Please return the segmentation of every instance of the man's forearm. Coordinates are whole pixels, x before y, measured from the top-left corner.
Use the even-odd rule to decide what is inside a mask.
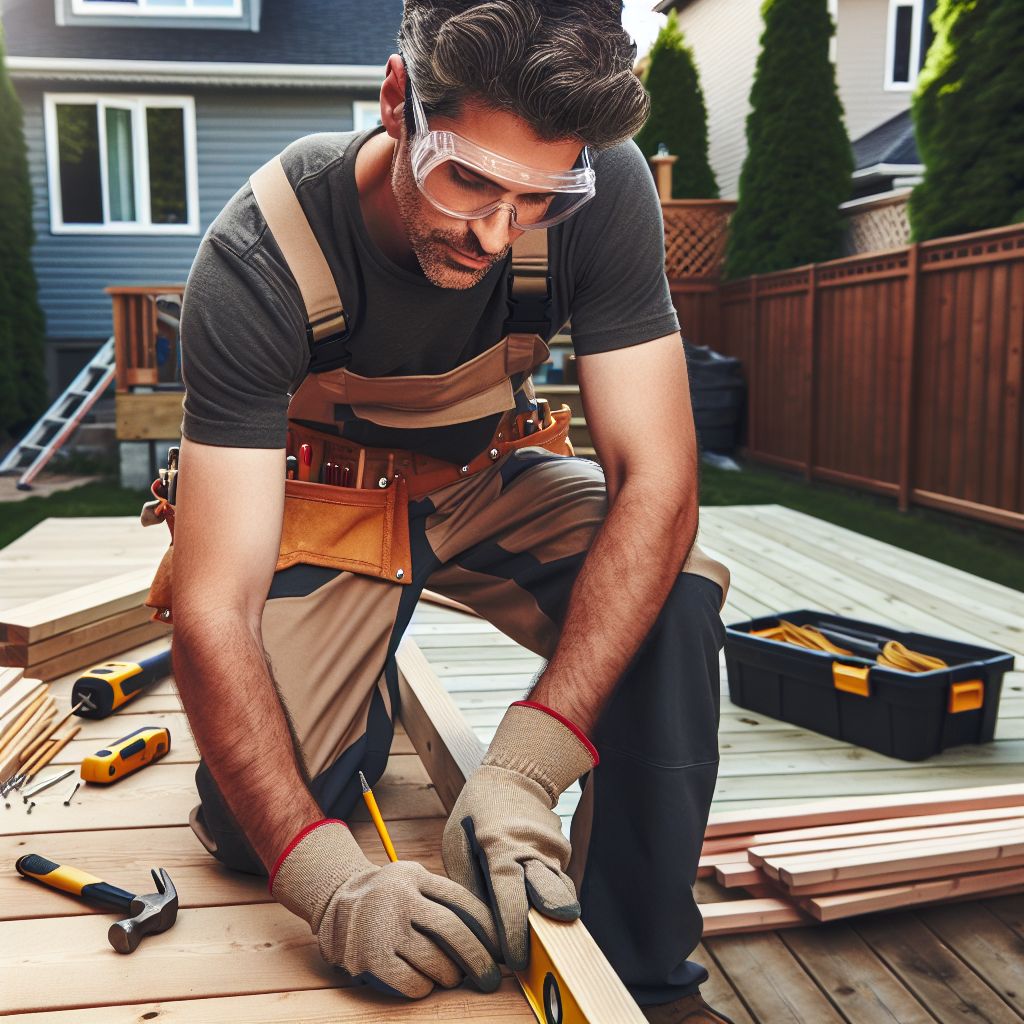
[[[556,652],[530,695],[535,700],[560,712],[589,734],[612,691],[654,623],[696,537],[697,507],[682,509],[666,500],[664,491],[627,481],[620,489],[590,549],[573,588]]]
[[[302,828],[324,816],[306,785],[295,755],[292,737],[266,661],[260,637],[251,631],[240,618],[225,615],[222,620],[175,631],[172,652],[174,672],[180,694],[202,756],[224,798],[256,852],[268,870],[287,844]]]

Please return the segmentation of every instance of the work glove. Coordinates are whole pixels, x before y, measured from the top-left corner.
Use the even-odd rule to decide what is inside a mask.
[[[309,922],[324,960],[343,969],[355,981],[393,995],[422,999],[437,985],[454,988],[466,977],[483,992],[494,991],[500,983],[497,936],[487,906],[457,884],[410,861],[396,861],[379,868],[366,858],[343,822],[325,819],[300,832],[281,856],[270,875],[271,894],[289,910]]]
[[[571,851],[554,808],[562,791],[598,763],[598,753],[580,730],[556,712],[532,701],[519,701],[508,707],[481,765],[468,780],[456,802],[443,833],[442,854],[448,876],[491,904],[506,965],[517,971],[525,969],[529,958],[528,915],[530,904],[546,916],[564,921],[580,917],[580,907],[573,882],[566,873]]]

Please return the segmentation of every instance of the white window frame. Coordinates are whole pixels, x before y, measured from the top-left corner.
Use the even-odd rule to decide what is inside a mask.
[[[80,235],[195,235],[199,233],[199,207],[195,104],[191,96],[64,93],[44,93],[44,132],[49,185],[50,227],[53,234]],[[104,224],[67,224],[63,222],[57,118],[57,105],[96,106],[100,161],[101,195]],[[185,177],[187,222],[183,224],[155,224],[151,222],[147,121],[145,115],[147,108],[168,108],[182,109],[185,147]],[[136,222],[109,221],[108,173],[106,150],[106,119],[103,111],[110,107],[132,110],[132,129]]]
[[[829,58],[832,63],[836,65],[837,59],[838,30],[839,4],[837,0],[828,0],[827,6],[828,12],[833,22],[834,30],[829,41]]]
[[[913,91],[920,71],[921,46],[923,29],[924,0],[889,0],[886,42],[884,87],[886,91]],[[911,48],[908,70],[909,78],[908,82],[898,82],[893,79],[893,67],[895,54],[897,9],[901,7],[912,7],[911,34],[910,44]]]
[[[352,116],[353,130],[359,131],[366,130],[380,121],[381,112],[379,99],[374,101],[356,100],[352,102]]]
[[[196,6],[196,0],[185,0],[185,6],[179,8],[162,5],[151,5],[151,0],[134,0],[133,4],[110,2],[102,0],[71,0],[71,12],[75,15],[91,16],[156,17],[181,17],[185,18],[204,17],[228,18],[241,16],[243,12],[243,0],[232,0],[231,7],[211,8]]]

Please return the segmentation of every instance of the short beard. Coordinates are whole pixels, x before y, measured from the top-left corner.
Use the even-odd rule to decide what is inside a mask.
[[[392,187],[394,196],[411,248],[426,278],[437,287],[456,290],[464,290],[474,287],[499,263],[504,261],[512,246],[508,245],[496,255],[483,252],[472,232],[427,227],[428,217],[423,215],[434,213],[434,208],[420,191],[412,175],[411,164],[404,136],[396,149],[392,167]],[[470,268],[458,262],[451,253],[449,246],[477,259],[488,260],[487,266],[477,269]]]

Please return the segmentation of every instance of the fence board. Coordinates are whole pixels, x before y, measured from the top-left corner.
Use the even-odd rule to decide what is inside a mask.
[[[709,291],[706,277],[689,290],[685,278],[672,281],[679,309],[692,308],[690,340],[711,345],[742,360],[749,391],[747,452],[756,460],[897,497],[902,508],[914,502],[1024,531],[1024,224],[730,282]]]

